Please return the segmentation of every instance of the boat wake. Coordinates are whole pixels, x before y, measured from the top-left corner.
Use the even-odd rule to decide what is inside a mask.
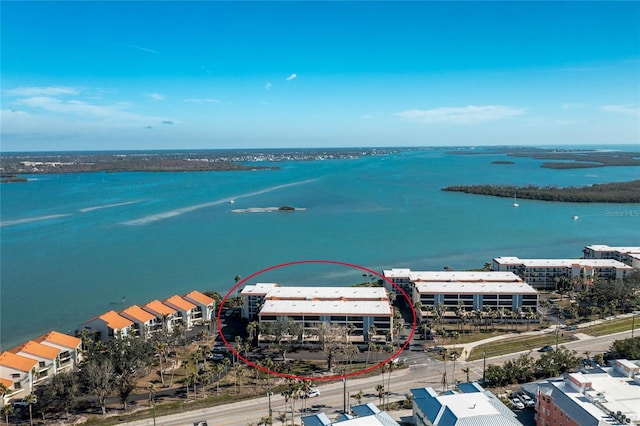
[[[248,193],[234,196],[206,203],[186,207],[156,214],[147,216],[129,221],[121,222],[122,225],[145,225],[154,222],[174,217],[200,209],[227,203],[232,200],[237,200],[267,193],[294,186],[305,184],[315,181],[317,179],[309,179],[307,180],[280,185],[279,185]]]
[[[137,200],[139,201],[131,201],[119,203],[103,205],[85,208],[79,209],[78,211],[82,213],[85,213],[90,212],[96,210],[110,208],[133,204],[141,202],[141,200]]]
[[[297,208],[283,209],[280,207],[251,207],[253,208],[239,209],[235,209],[230,212],[237,213],[265,213],[276,211],[305,211],[307,208]]]
[[[50,215],[37,217],[27,218],[12,220],[0,221],[0,227],[4,227],[8,226],[19,225],[28,223],[44,221],[64,217],[71,216],[71,214],[57,214],[55,215]]]

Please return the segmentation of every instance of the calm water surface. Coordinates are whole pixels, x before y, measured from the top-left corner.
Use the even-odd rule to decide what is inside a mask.
[[[80,323],[104,312],[188,292],[193,289],[228,292],[236,275],[246,277],[272,265],[308,259],[322,259],[355,264],[375,271],[395,267],[441,270],[445,265],[459,270],[478,267],[498,256],[539,257],[580,257],[582,247],[589,244],[640,245],[640,217],[619,212],[638,212],[639,205],[577,204],[518,200],[520,208],[512,208],[513,200],[439,191],[444,186],[459,184],[494,184],[575,186],[638,179],[638,167],[611,167],[592,169],[553,170],[540,168],[541,161],[525,158],[507,158],[504,154],[452,155],[443,150],[427,150],[355,159],[281,163],[281,170],[242,172],[159,173],[98,173],[32,176],[28,183],[1,186],[1,290],[0,343],[3,350],[52,329],[72,333]],[[319,264],[275,269],[252,280],[301,285],[348,285],[361,280],[362,270]],[[307,209],[295,212],[233,213],[233,209],[286,205]],[[514,165],[497,165],[490,162],[509,159]]]

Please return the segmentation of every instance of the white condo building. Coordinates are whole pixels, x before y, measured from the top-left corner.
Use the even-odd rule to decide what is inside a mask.
[[[281,286],[275,283],[260,283],[253,285],[248,285],[239,293],[243,299],[243,317],[252,320],[257,320],[260,324],[288,318],[302,324],[303,334],[310,334],[322,324],[343,326],[350,329],[354,341],[368,342],[370,326],[375,326],[377,335],[383,335],[392,330],[393,320],[393,309],[388,298],[386,290],[382,287],[305,287]]]
[[[504,310],[515,312],[519,310],[523,313],[529,309],[533,312],[537,312],[538,304],[538,292],[524,281],[512,272],[474,271],[412,271],[408,269],[393,269],[383,271],[386,286],[390,287],[388,280],[401,287],[405,292],[409,293],[413,304],[420,302],[420,308],[416,312],[419,320],[426,320],[432,316],[432,308],[439,306],[443,308],[443,321],[457,319],[456,311],[460,306],[467,312],[484,310],[490,308],[495,311]]]
[[[611,247],[607,245],[588,245],[583,250],[583,255],[584,259],[611,259],[616,260],[630,266],[635,269],[640,269],[640,246],[620,247]]]
[[[633,271],[632,267],[617,260],[605,258],[575,259],[520,259],[516,257],[498,257],[493,259],[492,269],[496,271],[507,271],[512,272],[520,276],[535,289],[558,290],[563,280],[569,284],[578,286],[591,284],[596,277],[602,279],[609,280],[622,279]]]

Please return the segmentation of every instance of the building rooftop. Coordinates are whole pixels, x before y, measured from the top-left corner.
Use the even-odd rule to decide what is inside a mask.
[[[196,306],[190,302],[181,297],[177,295],[175,295],[165,300],[165,302],[174,306],[176,306],[180,309],[184,311],[188,311],[193,310]]]
[[[630,246],[626,247],[622,246],[616,246],[612,247],[607,245],[590,245],[585,248],[595,251],[618,252],[627,254],[628,253],[640,253],[640,246]]]
[[[372,301],[368,300],[360,301],[338,301],[316,300],[266,300],[260,312],[260,315],[290,316],[299,315],[350,315],[359,316],[363,315],[378,316],[392,316],[393,312],[391,306],[388,301]]]
[[[411,274],[411,270],[407,268],[392,268],[394,269],[387,270],[383,270],[383,275],[388,278],[407,278]]]
[[[106,323],[108,327],[114,330],[121,329],[128,327],[133,325],[133,322],[113,311],[108,312],[103,314],[97,317],[102,320]]]
[[[507,408],[498,398],[478,385],[473,386],[459,387],[462,393],[452,392],[439,396],[432,388],[425,388],[411,389],[414,399],[414,415],[417,408],[426,419],[433,424],[446,425],[504,426],[522,425],[517,420],[514,413]]]
[[[176,310],[159,301],[160,300],[155,300],[143,306],[143,309],[150,311],[157,315],[174,315],[178,312]]]
[[[517,257],[499,257],[494,259],[495,262],[505,265],[522,265],[528,268],[550,268],[554,267],[559,268],[569,268],[574,266],[583,267],[608,267],[622,269],[632,269],[632,267],[616,260],[610,259],[520,259]]]
[[[195,301],[198,302],[203,305],[208,306],[214,304],[215,300],[212,298],[196,290],[194,290],[184,296],[184,297]]]
[[[55,331],[52,331],[48,333],[33,340],[41,343],[48,342],[60,346],[72,349],[78,348],[82,342],[80,338],[75,337]]]
[[[386,290],[382,287],[304,287],[298,286],[294,287],[284,286],[278,286],[270,289],[265,296],[268,299],[273,299],[284,300],[284,299],[295,300],[387,300],[387,295]]]
[[[121,314],[125,314],[129,317],[134,319],[137,321],[144,323],[151,321],[156,318],[154,315],[144,310],[137,305],[133,305],[121,311]]]
[[[0,365],[6,367],[16,370],[26,372],[30,372],[32,368],[38,365],[38,361],[34,359],[15,354],[7,351],[0,354]]]
[[[512,272],[500,271],[413,271],[410,276],[411,281],[417,282],[522,282],[522,279]]]
[[[640,361],[617,360],[615,365],[584,370],[580,373],[573,373],[568,375],[563,379],[555,379],[537,384],[542,392],[551,396],[555,404],[581,425],[593,424],[598,425],[601,420],[610,418],[609,413],[615,413],[619,411],[634,422],[640,421],[640,377],[636,376],[640,368]],[[625,372],[623,368],[632,369],[632,372]],[[616,424],[614,419],[611,424]]]
[[[537,294],[537,291],[529,285],[521,281],[517,282],[489,282],[486,281],[482,282],[415,282],[415,289],[420,293],[430,294],[434,293],[441,294],[476,294],[480,293],[501,294]]]
[[[51,360],[55,360],[58,355],[60,354],[61,350],[57,348],[39,343],[35,341],[29,341],[17,347],[8,350],[15,354],[22,353],[34,356],[45,359]]]
[[[276,283],[257,283],[253,285],[246,285],[240,293],[240,295],[258,295],[262,296],[266,295],[268,291],[269,291],[273,288],[279,285]]]

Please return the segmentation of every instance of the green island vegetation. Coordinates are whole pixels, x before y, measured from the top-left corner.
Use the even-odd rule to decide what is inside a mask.
[[[640,152],[606,151],[591,150],[538,148],[526,147],[495,147],[487,150],[463,149],[449,152],[450,154],[463,155],[485,155],[489,153],[502,153],[512,157],[521,158],[532,158],[542,160],[549,160],[541,164],[542,168],[562,169],[592,168],[597,167],[620,166],[640,166]],[[499,161],[495,161],[491,164],[506,164],[506,162]]]
[[[453,366],[455,372],[458,358],[465,355],[457,344],[480,341],[466,359],[475,359],[528,350],[517,358],[500,364],[487,363],[484,383],[486,387],[507,386],[577,370],[585,362],[606,362],[603,353],[579,355],[561,345],[576,338],[568,329],[544,332],[556,319],[550,321],[548,316],[571,318],[573,324],[580,324],[580,333],[604,334],[630,329],[633,318],[610,319],[620,314],[634,312],[640,305],[640,271],[636,271],[621,280],[608,281],[596,278],[587,285],[579,281],[562,284],[555,293],[543,294],[539,312],[488,308],[481,311],[466,311],[463,304],[456,309],[456,321],[445,320],[444,306],[408,306],[408,301],[390,296],[394,309],[394,327],[390,330],[378,330],[374,325],[368,332],[374,337],[362,347],[356,347],[351,338],[352,328],[328,325],[305,329],[293,320],[285,319],[263,324],[238,318],[225,321],[223,329],[227,340],[237,353],[268,371],[253,368],[221,344],[215,320],[187,330],[178,322],[171,331],[165,326],[147,339],[120,337],[105,342],[97,341],[86,331],[81,332],[83,359],[76,371],[59,373],[35,389],[26,408],[14,408],[10,403],[1,408],[6,422],[42,425],[57,422],[84,422],[89,425],[110,425],[253,398],[272,392],[284,398],[287,411],[273,410],[271,417],[265,402],[263,424],[296,420],[307,407],[307,399],[300,397],[311,391],[312,382],[276,375],[303,376],[324,375],[337,376],[376,365],[384,361],[403,345],[404,320],[413,309],[431,313],[415,332],[414,342],[424,347],[425,355]],[[381,378],[350,398],[362,399],[365,393],[377,395],[381,409],[392,410],[410,406],[410,401],[389,401],[389,392],[394,369],[407,367],[401,359],[397,362],[385,362],[366,375]],[[640,337],[613,341],[608,358],[640,359]],[[228,298],[220,309],[224,313],[241,308],[243,300],[237,296]],[[558,349],[542,353],[536,359],[531,355],[544,345],[558,345]],[[483,344],[482,339],[506,334],[510,338]],[[363,274],[364,286],[376,283],[376,276]],[[217,292],[205,292],[220,306],[222,298]],[[470,368],[459,361],[458,368],[469,378]],[[8,391],[0,384],[0,394]]]
[[[524,186],[498,185],[458,185],[442,188],[443,191],[462,192],[470,194],[486,195],[511,198],[515,195],[521,199],[527,199],[545,201],[591,203],[640,203],[640,179],[629,182],[609,183],[580,187],[570,187],[560,188],[551,186],[547,187],[539,187],[534,185]]]
[[[339,148],[334,149],[295,149],[231,150],[162,151],[83,152],[77,153],[62,152],[34,153],[1,153],[0,158],[0,183],[24,182],[28,180],[17,175],[34,174],[51,174],[97,172],[177,172],[267,170],[279,170],[280,166],[263,164],[288,161],[307,161],[337,159],[352,159],[364,156],[377,156],[407,150],[399,148]]]

